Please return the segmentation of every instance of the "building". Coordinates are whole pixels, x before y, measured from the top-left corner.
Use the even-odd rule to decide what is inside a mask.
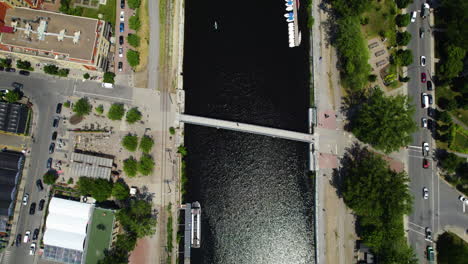
[[[53,197],[50,201],[48,209],[48,213],[45,225],[45,232],[43,236],[44,248],[43,258],[49,260],[63,263],[78,264],[83,262],[85,254],[85,248],[88,230],[88,226],[91,222],[91,218],[93,214],[94,205],[80,202]]]
[[[0,53],[17,57],[24,60],[29,60],[35,63],[54,64],[60,67],[85,70],[102,71],[106,71],[109,65],[108,55],[110,47],[111,25],[102,20],[90,18],[75,16],[21,7],[13,8],[9,8],[4,4],[0,3]]]
[[[1,3],[5,3],[7,5],[11,8],[16,7],[22,7],[37,8],[41,8],[44,1],[45,0],[0,0]]]
[[[2,131],[19,134],[24,134],[27,126],[29,109],[23,104],[10,103],[4,102],[0,102],[0,130]]]
[[[112,172],[113,159],[112,159],[85,154],[79,153],[72,153],[70,160],[71,163],[68,172],[70,176],[78,178],[82,176],[94,178],[101,178],[109,180]]]
[[[22,153],[10,151],[1,151],[0,154],[0,232],[6,232],[6,225],[9,220],[9,218],[13,215],[17,190],[17,185],[21,177],[22,169],[24,161],[24,156]]]

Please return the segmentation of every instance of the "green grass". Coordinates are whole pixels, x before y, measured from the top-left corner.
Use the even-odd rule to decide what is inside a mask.
[[[91,18],[95,18],[98,19],[98,14],[103,14],[103,19],[108,22],[112,24],[112,26],[115,26],[116,18],[116,4],[117,0],[107,0],[107,4],[105,5],[99,5],[99,9],[87,8],[83,8],[83,11],[82,16]]]
[[[367,39],[379,36],[381,32],[385,32],[387,40],[387,46],[391,46],[395,45],[396,41],[396,32],[395,15],[399,12],[394,1],[395,0],[383,0],[379,2],[375,1],[370,9],[361,16],[363,18],[367,17],[369,21],[367,25],[363,26],[363,31],[364,35]]]
[[[95,208],[92,218],[92,223],[91,229],[88,240],[88,245],[86,253],[86,264],[96,264],[99,260],[104,258],[104,250],[110,248],[111,237],[114,219],[114,214],[112,211],[98,208]],[[104,230],[100,230],[97,226],[101,224],[105,226]]]
[[[466,130],[462,127],[458,125],[455,125],[455,127],[452,132],[453,134],[453,139],[451,143],[450,141],[449,148],[450,149],[457,152],[468,154],[468,131]]]
[[[445,86],[436,87],[436,101],[437,103],[439,98],[445,98],[449,100],[455,100],[454,98],[457,96],[461,96],[462,94],[458,92],[454,91],[447,85]],[[468,110],[460,109],[456,109],[450,112],[452,115],[462,122],[467,126],[468,126]]]

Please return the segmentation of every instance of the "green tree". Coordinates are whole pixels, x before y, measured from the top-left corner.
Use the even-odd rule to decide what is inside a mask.
[[[368,77],[369,82],[375,82],[377,79],[377,75],[373,74],[370,74]]]
[[[108,83],[110,83],[114,84],[115,80],[114,81],[115,76],[115,73],[111,72],[105,72],[103,78],[103,82]]]
[[[113,104],[112,104],[109,110],[107,115],[109,119],[114,120],[121,120],[124,115],[125,111],[124,105],[119,103],[115,103]]]
[[[69,73],[69,69],[59,69],[57,73],[57,75],[63,77],[67,77]]]
[[[347,16],[349,17],[354,16],[359,16],[371,6],[371,1],[369,0],[331,0],[333,8],[337,11],[339,15],[344,17]]]
[[[117,212],[117,219],[126,231],[131,233],[136,234],[137,238],[141,238],[155,233],[156,219],[152,215],[152,211],[151,204],[143,200],[131,200],[129,206],[124,208]]]
[[[65,101],[63,104],[64,107],[69,108],[70,108],[71,104],[70,101]]]
[[[123,138],[121,143],[124,148],[132,152],[133,152],[137,149],[138,145],[138,139],[137,135],[128,134]]]
[[[126,183],[122,181],[118,181],[114,183],[112,191],[112,196],[118,200],[126,200],[128,197],[129,199],[129,188]]]
[[[56,171],[50,170],[44,174],[43,179],[44,183],[50,185],[56,184],[55,183],[59,176],[58,175]]]
[[[100,178],[95,179],[88,177],[80,177],[77,183],[78,191],[83,195],[90,195],[99,202],[105,201],[107,199],[111,196],[112,192],[113,182]]]
[[[445,51],[446,57],[440,66],[440,72],[439,76],[443,79],[447,80],[448,79],[456,78],[463,69],[463,61],[466,54],[466,50],[462,48],[452,45],[448,45]]]
[[[16,67],[20,69],[22,69],[31,71],[35,70],[31,67],[31,63],[28,61],[22,60],[18,60],[16,63]]]
[[[411,39],[411,34],[409,32],[405,31],[403,32],[398,32],[397,35],[397,44],[400,46],[407,46]]]
[[[151,156],[147,154],[144,154],[140,159],[139,163],[138,164],[138,170],[141,174],[146,176],[151,174],[153,171],[155,164]]]
[[[90,78],[90,74],[89,73],[85,73],[83,76],[83,78],[87,80],[88,79]]]
[[[127,51],[127,55],[126,55],[128,63],[131,65],[129,66],[135,67],[139,65],[140,61],[140,56],[139,52],[130,49],[130,50]]]
[[[373,89],[365,102],[362,103],[350,123],[351,131],[355,134],[357,138],[363,142],[371,144],[375,148],[383,151],[389,153],[409,144],[411,141],[411,134],[416,131],[417,127],[412,117],[415,111],[414,106],[410,105],[408,97],[401,95],[385,97],[381,89]]]
[[[87,98],[85,97],[80,99],[74,104],[73,108],[73,112],[74,112],[79,116],[84,116],[90,114],[92,107]]]
[[[452,119],[450,115],[447,111],[442,111],[438,113],[438,120],[439,120],[445,123],[451,123],[452,121]]]
[[[409,4],[413,2],[413,0],[395,0],[397,7],[401,9],[406,8]]]
[[[437,244],[437,263],[442,264],[466,264],[468,257],[468,243],[463,240],[459,237],[453,233],[449,232],[446,232],[438,237]]]
[[[104,109],[104,108],[102,104],[98,106],[95,108],[95,109],[97,113],[101,115],[102,113],[103,115]]]
[[[444,28],[445,30],[443,37],[444,37],[443,41],[452,45],[468,50],[468,28],[464,22],[468,20],[468,1],[462,0],[442,0],[438,2],[437,15],[437,20],[438,28]]]
[[[449,152],[441,156],[438,164],[441,168],[450,173],[455,173],[456,170],[465,162],[464,158],[459,157],[455,154]]]
[[[137,9],[139,6],[140,8],[141,0],[129,0],[127,1],[130,8],[133,9]]]
[[[149,136],[145,135],[141,138],[139,148],[145,153],[149,153],[154,145],[154,140]]]
[[[117,239],[115,245],[116,248],[124,251],[131,252],[135,248],[137,240],[136,234],[132,233],[129,233],[125,234],[121,234],[117,235]]]
[[[140,37],[138,35],[134,34],[128,34],[127,38],[127,42],[132,46],[136,48],[139,47],[140,43]]]
[[[128,259],[129,255],[127,251],[119,249],[114,249],[107,251],[104,252],[105,255],[103,259],[98,260],[97,264],[128,264]]]
[[[4,97],[7,102],[12,103],[16,102],[21,99],[21,95],[19,91],[13,90],[5,94]]]
[[[132,16],[131,16],[129,20],[129,25],[130,29],[132,29],[136,31],[138,31],[141,26],[141,23],[139,17],[136,15]]]
[[[396,23],[399,27],[406,27],[410,22],[410,14],[398,14],[395,19]]]
[[[187,155],[187,153],[188,155],[187,150],[184,145],[180,145],[178,148],[178,151],[176,151],[182,155],[180,156],[184,156],[183,157]]]
[[[12,60],[10,59],[4,58],[0,58],[0,66],[2,66],[6,68],[11,67]]]
[[[413,56],[411,50],[401,50],[401,49],[396,52],[396,60],[397,64],[404,66],[409,66],[413,61]]]
[[[125,173],[128,177],[134,177],[137,175],[138,169],[138,164],[137,160],[132,157],[131,157],[123,161],[123,169]]]
[[[174,127],[170,127],[169,130],[169,131],[171,135],[175,135],[176,131]]]
[[[140,120],[141,120],[142,116],[141,112],[139,111],[137,107],[134,107],[127,111],[126,116],[126,121],[131,124],[132,124]]]

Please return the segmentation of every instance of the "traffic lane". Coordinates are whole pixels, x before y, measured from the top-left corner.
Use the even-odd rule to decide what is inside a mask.
[[[463,204],[459,199],[460,193],[454,188],[441,179],[440,182],[440,226],[442,229],[446,226],[455,226],[463,228],[464,230],[468,229],[468,204],[463,205]]]
[[[59,79],[46,76],[42,74],[37,74],[34,76],[28,76],[30,77],[19,75],[14,73],[0,72],[0,87],[12,89],[11,83],[18,82],[23,84],[22,91],[29,96],[39,96],[45,92],[51,91],[58,94],[65,95],[71,95],[73,90],[73,86],[74,80],[64,79]]]

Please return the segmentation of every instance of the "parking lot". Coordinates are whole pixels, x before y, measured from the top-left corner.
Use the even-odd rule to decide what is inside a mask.
[[[115,35],[116,39],[115,48],[115,63],[114,68],[116,74],[120,74],[131,73],[132,69],[127,62],[126,57],[126,53],[129,48],[129,43],[128,45],[127,38],[128,34],[135,34],[135,31],[130,29],[129,24],[129,18],[134,15],[135,11],[129,8],[125,0],[116,0],[117,2],[116,15],[117,19],[115,29],[116,34]],[[123,32],[121,32],[120,27],[121,22],[124,24],[123,28]],[[121,61],[122,65],[122,70],[120,71],[118,66]],[[121,7],[121,1],[125,2],[123,10]],[[123,19],[121,18],[121,14],[122,10],[124,13]],[[122,52],[123,53],[119,54],[119,49],[122,48]],[[123,39],[123,43],[121,46],[121,36]]]

